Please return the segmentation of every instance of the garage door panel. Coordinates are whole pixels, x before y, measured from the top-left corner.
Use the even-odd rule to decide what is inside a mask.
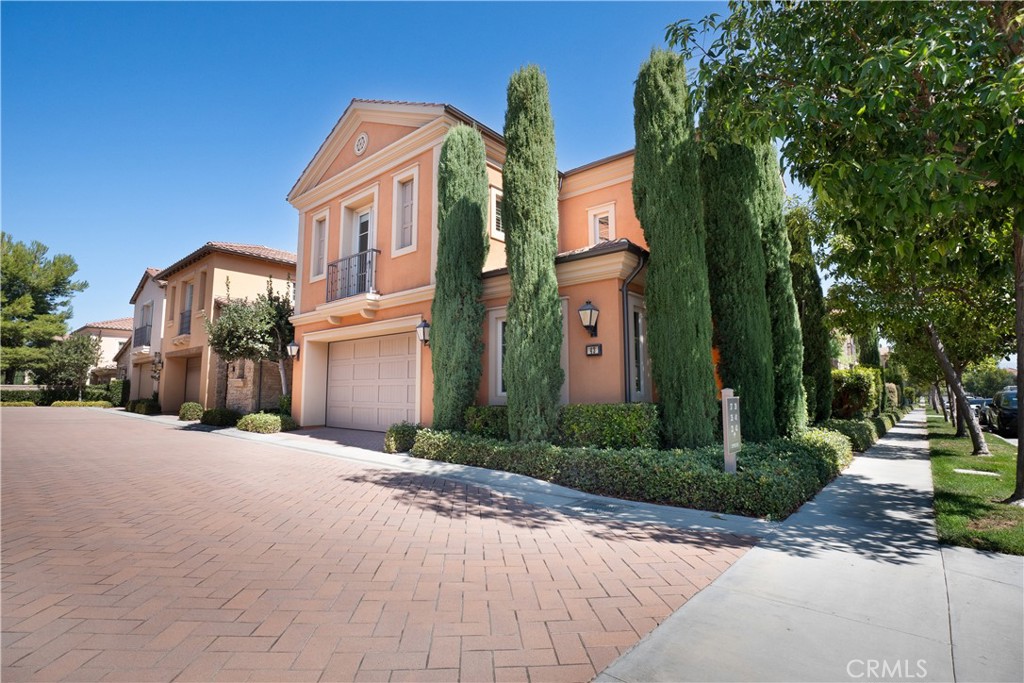
[[[415,421],[415,406],[417,398],[416,354],[417,348],[414,333],[332,343],[329,351],[327,413],[327,426],[383,431],[398,421]]]

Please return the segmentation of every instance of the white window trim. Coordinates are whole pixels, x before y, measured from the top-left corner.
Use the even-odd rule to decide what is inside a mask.
[[[599,238],[596,223],[596,219],[602,215],[607,214],[609,218],[609,241],[616,240],[615,217],[615,202],[587,208],[589,243],[592,246],[598,244]]]
[[[342,219],[339,226],[340,241],[339,258],[351,256],[353,252],[346,253],[346,245],[352,246],[354,239],[355,221],[359,214],[366,211],[370,211],[370,224],[369,249],[377,249],[377,214],[379,183],[376,183],[369,187],[344,199],[340,202]]]
[[[416,164],[393,175],[392,194],[392,226],[391,257],[393,258],[415,252],[418,247],[418,220],[420,187],[419,182],[419,165]],[[401,217],[400,194],[400,184],[410,180],[413,184],[412,231],[411,244],[405,247],[399,247]]]
[[[507,305],[487,310],[488,322],[488,371],[489,375],[488,388],[488,405],[505,405],[507,401],[507,393],[500,391],[500,384],[502,360],[500,350],[500,323],[507,320]],[[562,340],[560,354],[560,364],[564,374],[564,379],[560,392],[560,403],[564,405],[569,403],[568,325],[568,297],[560,297],[562,317]]]
[[[496,202],[499,197],[503,198],[503,190],[494,186],[490,186],[489,191],[489,207],[488,212],[489,230],[489,234],[491,238],[504,242],[506,238],[504,230],[498,230],[496,226]]]
[[[326,279],[330,237],[330,211],[329,207],[312,216],[311,225],[311,240],[309,278],[310,283]],[[321,275],[314,275],[316,269],[314,261],[316,254],[316,227],[319,220],[324,220],[324,239],[323,262],[323,269]]]

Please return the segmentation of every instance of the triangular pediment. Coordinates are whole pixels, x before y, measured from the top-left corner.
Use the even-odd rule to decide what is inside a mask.
[[[351,102],[289,193],[287,198],[291,200],[298,197],[398,141],[404,137],[444,115],[446,105],[362,100],[355,99]]]

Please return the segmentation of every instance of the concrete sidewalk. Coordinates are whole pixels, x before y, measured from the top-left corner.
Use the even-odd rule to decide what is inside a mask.
[[[960,549],[939,550],[932,511],[932,486],[924,412],[912,414],[860,458],[841,476],[712,584],[598,676],[597,681],[834,681],[851,680],[1022,681],[1022,558]]]

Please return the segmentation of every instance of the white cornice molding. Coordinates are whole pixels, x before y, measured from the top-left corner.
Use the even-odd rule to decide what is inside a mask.
[[[414,331],[416,327],[423,319],[423,315],[413,315],[388,320],[316,331],[303,334],[302,338],[304,348],[307,343],[319,343],[339,341]]]
[[[365,294],[319,305],[314,311],[290,317],[290,321],[296,326],[324,322],[339,324],[342,317],[358,314],[369,319],[375,317],[378,311],[421,302],[432,301],[435,289],[434,285],[428,285],[387,295]]]
[[[621,251],[603,255],[584,258],[556,264],[556,276],[558,287],[564,287],[611,279],[624,280],[631,274],[638,261],[638,256],[627,251]],[[482,299],[490,299],[510,296],[511,292],[508,273],[484,279]]]

